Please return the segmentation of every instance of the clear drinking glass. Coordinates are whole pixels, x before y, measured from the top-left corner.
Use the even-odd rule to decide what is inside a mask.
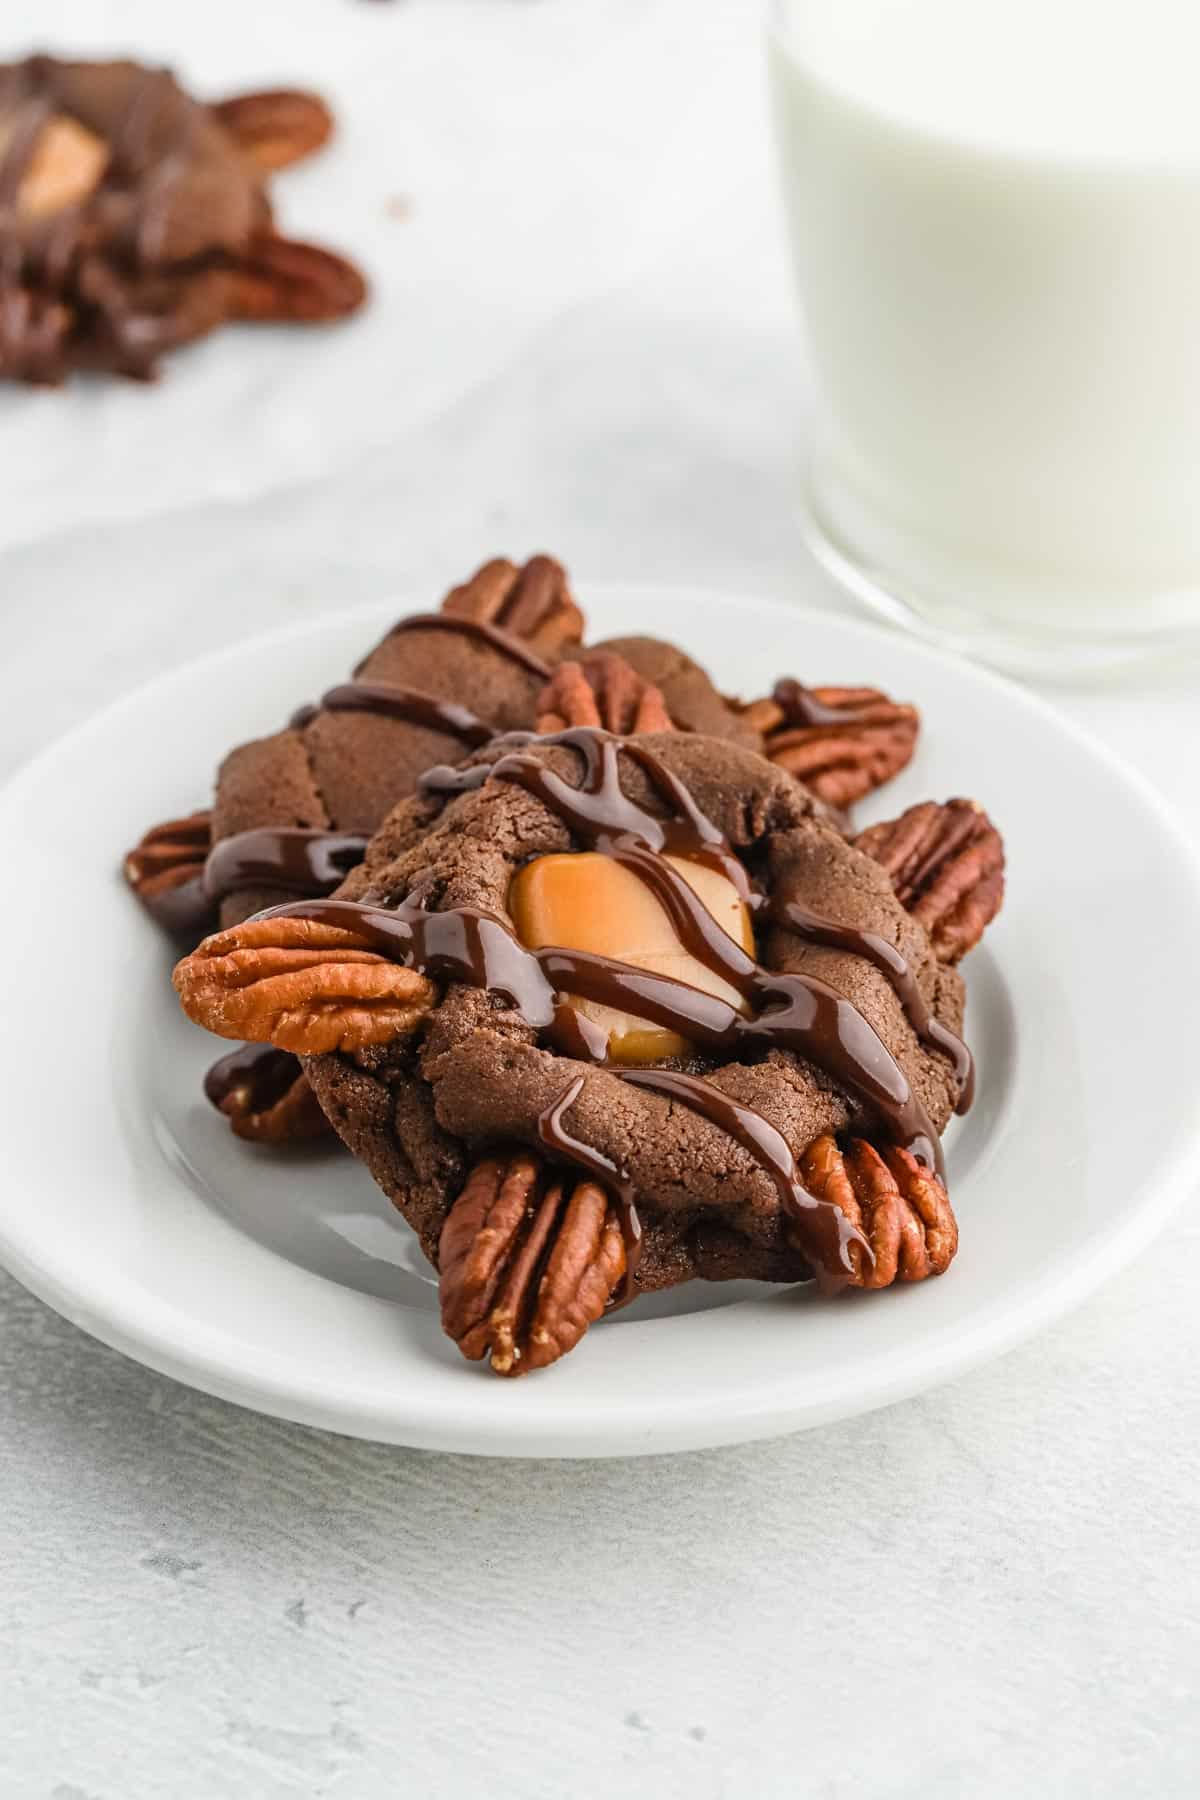
[[[811,542],[826,565],[863,600],[925,632],[1026,672],[1082,673],[1200,644],[1200,107],[1194,98],[1200,39],[1198,0],[776,0],[770,35],[770,77],[781,181],[817,407],[804,493]]]

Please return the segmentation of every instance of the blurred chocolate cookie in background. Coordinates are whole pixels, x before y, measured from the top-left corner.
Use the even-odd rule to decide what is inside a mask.
[[[0,377],[52,385],[78,369],[102,370],[142,379],[153,378],[163,355],[231,320],[320,323],[357,311],[366,297],[365,280],[353,264],[333,252],[284,238],[274,228],[267,177],[321,147],[333,129],[332,115],[317,96],[284,90],[250,94],[209,105],[190,97],[169,71],[126,62],[74,62],[38,55],[0,67]]]

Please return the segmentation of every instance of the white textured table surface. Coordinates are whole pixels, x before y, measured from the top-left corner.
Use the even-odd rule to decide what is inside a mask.
[[[608,1465],[490,1463],[381,1449],[267,1421],[181,1389],[96,1346],[0,1275],[0,1794],[19,1800],[239,1800],[303,1795],[674,1796],[1180,1796],[1196,1792],[1200,1751],[1197,1521],[1200,1329],[1194,1274],[1200,1231],[1190,1215],[1077,1315],[1023,1350],[929,1397],[819,1433],[742,1450]],[[392,591],[426,597],[491,550],[551,546],[586,576],[693,578],[837,603],[805,569],[791,506],[794,344],[766,174],[755,9],[740,0],[427,0],[387,7],[326,0],[165,8],[155,0],[29,0],[6,9],[0,41],[151,49],[211,89],[291,79],[325,84],[347,119],[340,147],[284,189],[286,223],[362,250],[378,282],[372,316],[323,340],[230,334],[179,360],[161,388],[0,396],[0,579],[4,595],[0,773],[120,691],[216,642]],[[1166,690],[1061,699],[1158,782],[1199,830],[1197,679]],[[384,206],[400,192],[413,204],[402,224]]]

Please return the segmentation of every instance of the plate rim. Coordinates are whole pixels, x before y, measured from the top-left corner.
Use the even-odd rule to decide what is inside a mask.
[[[386,1409],[362,1393],[349,1404],[336,1391],[289,1383],[257,1362],[249,1373],[235,1369],[215,1350],[156,1328],[157,1319],[178,1317],[162,1299],[139,1287],[139,1306],[127,1317],[115,1303],[131,1284],[125,1275],[89,1293],[85,1269],[66,1281],[55,1266],[31,1252],[11,1218],[0,1212],[0,1263],[33,1294],[90,1335],[157,1372],[235,1404],[321,1429],[403,1445],[470,1454],[531,1457],[662,1454],[765,1438],[877,1409],[954,1378],[1027,1339],[1070,1311],[1149,1243],[1184,1199],[1200,1167],[1200,1107],[1192,1121],[1137,1190],[1141,1196],[1107,1237],[1083,1246],[1024,1290],[1021,1306],[993,1305],[951,1334],[917,1335],[887,1379],[860,1393],[797,1394],[784,1377],[769,1381],[711,1422],[703,1418],[703,1396],[695,1397],[681,1419],[654,1419],[667,1441],[636,1442],[641,1427],[622,1420],[619,1407],[590,1408],[577,1431],[567,1389],[557,1393],[543,1424],[523,1416],[517,1430],[495,1382],[484,1384],[488,1405],[468,1404],[448,1417],[442,1396],[423,1409],[418,1396],[405,1417],[392,1392]],[[996,691],[1069,739],[1150,814],[1189,877],[1200,916],[1200,854],[1170,801],[1095,734],[1019,684],[954,654],[874,624],[772,596],[687,582],[577,580],[577,589],[604,602],[635,594],[650,603],[700,599],[720,610],[747,607],[774,612],[794,630],[810,625],[895,650],[898,644],[924,664]],[[272,647],[377,619],[404,606],[403,599],[377,600],[252,634],[155,674],[88,716],[18,767],[0,786],[0,810],[18,802],[22,788],[54,774],[54,766],[165,688],[215,672],[232,659],[268,655]]]

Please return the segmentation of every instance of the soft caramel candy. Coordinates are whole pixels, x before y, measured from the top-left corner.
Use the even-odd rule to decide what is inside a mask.
[[[20,181],[17,196],[18,212],[26,218],[40,218],[78,204],[87,199],[99,184],[108,161],[108,149],[100,138],[68,116],[56,114],[49,119],[39,133],[31,156]],[[11,137],[11,127],[6,131],[0,124],[0,154]]]
[[[681,944],[667,914],[648,887],[622,864],[600,853],[548,855],[526,865],[513,880],[508,907],[519,938],[531,950],[550,946],[590,952],[672,977],[742,1008],[740,994],[693,957]],[[625,1064],[648,1064],[686,1053],[690,1045],[679,1035],[622,1010],[567,996],[576,1011],[608,1033],[609,1060]],[[731,882],[708,865],[668,856],[711,915],[740,946],[753,955],[754,941],[749,913]]]

